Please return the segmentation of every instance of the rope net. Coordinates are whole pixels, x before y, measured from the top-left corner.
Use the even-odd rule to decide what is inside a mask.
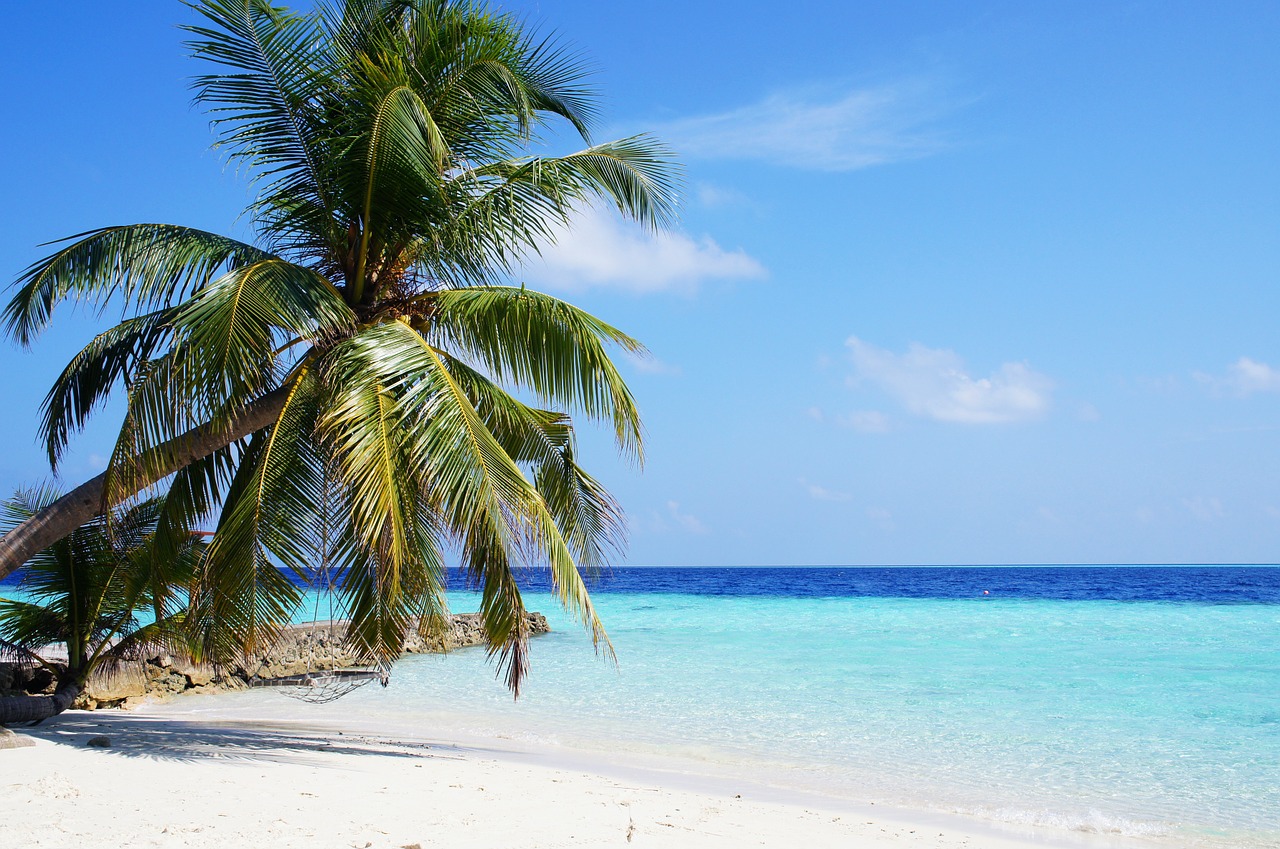
[[[278,689],[281,694],[309,703],[320,704],[334,701],[373,681],[378,681],[384,689],[389,685],[391,663],[382,661],[356,668],[318,669],[315,659],[316,646],[320,641],[319,633],[322,623],[332,634],[334,624],[339,621],[338,613],[342,613],[335,601],[338,596],[338,582],[329,561],[332,511],[324,508],[321,512],[319,548],[321,552],[318,563],[310,575],[309,587],[315,594],[315,603],[308,637],[307,672],[272,678],[256,678],[250,681],[250,687]],[[324,491],[325,506],[331,508],[329,474],[326,468]],[[321,597],[328,598],[328,620],[321,620]]]
[[[379,665],[368,669],[340,669],[310,672],[270,679],[256,679],[250,682],[250,687],[263,688],[279,688],[282,694],[308,703],[322,704],[334,701],[373,681],[378,681],[384,689],[389,684],[389,670]]]

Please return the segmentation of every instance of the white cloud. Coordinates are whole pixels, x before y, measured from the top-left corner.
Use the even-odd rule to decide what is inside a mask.
[[[1227,367],[1226,375],[1218,376],[1197,372],[1192,375],[1199,382],[1240,397],[1244,397],[1261,392],[1280,392],[1280,370],[1264,363],[1242,356],[1239,360]]]
[[[697,517],[683,511],[677,501],[669,499],[664,506],[664,510],[653,509],[642,515],[629,514],[628,520],[632,533],[643,534],[665,535],[675,532],[691,533],[700,535],[708,533],[708,527]]]
[[[852,499],[852,495],[842,491],[834,490],[815,484],[809,482],[802,478],[798,481],[806,490],[811,498],[818,501],[837,502],[846,502]]]
[[[1180,392],[1182,385],[1181,379],[1175,375],[1167,375],[1155,377],[1138,377],[1136,381],[1138,385],[1151,392],[1168,395]],[[1204,376],[1197,375],[1198,379]]]
[[[639,373],[658,375],[682,375],[682,368],[677,365],[668,364],[652,356],[640,356],[624,352],[623,356]]]
[[[1182,504],[1193,517],[1201,521],[1212,521],[1224,517],[1225,513],[1219,499],[1198,496],[1194,498],[1182,499]]]
[[[703,281],[715,279],[754,279],[766,277],[766,269],[743,250],[725,250],[707,235],[697,240],[684,234],[670,231],[649,232],[609,211],[596,207],[587,207],[576,213],[569,226],[557,228],[551,241],[540,246],[540,256],[531,256],[522,271],[529,281],[550,289],[576,291],[594,288],[607,288],[641,294],[663,291],[692,291]]]
[[[862,433],[887,433],[890,429],[889,419],[883,412],[871,410],[869,411],[858,411],[838,417],[838,421],[842,426],[851,428]]]
[[[848,171],[935,154],[946,146],[944,138],[932,125],[952,106],[940,96],[935,85],[921,80],[906,80],[879,86],[854,89],[813,88],[776,93],[761,101],[719,113],[685,118],[653,126],[652,130],[682,155],[720,159],[761,161],[797,168],[827,171]]]
[[[893,530],[895,526],[892,514],[888,509],[881,507],[871,507],[866,510],[866,516],[882,530]]]
[[[1050,508],[1045,506],[1040,506],[1037,511],[1037,515],[1044,521],[1054,524],[1062,524],[1062,519],[1058,514]]]
[[[707,528],[699,518],[695,516],[682,511],[678,502],[671,499],[666,505],[669,516],[676,526],[690,533],[703,534],[707,533]]]
[[[695,188],[695,197],[701,206],[712,208],[723,207],[737,207],[754,206],[753,202],[744,194],[734,189],[715,185],[701,181]]]
[[[989,377],[975,379],[968,374],[960,357],[952,351],[928,348],[916,343],[911,344],[906,353],[899,355],[851,336],[846,342],[855,370],[851,385],[869,382],[879,387],[902,402],[910,412],[940,421],[973,424],[995,424],[1025,421],[1041,418],[1049,408],[1053,381],[1021,362],[1004,363]]]

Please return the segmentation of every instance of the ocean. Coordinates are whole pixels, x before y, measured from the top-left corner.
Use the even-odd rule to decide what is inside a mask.
[[[526,574],[527,607],[547,613],[554,631],[532,643],[532,666],[524,695],[513,703],[481,649],[407,658],[395,667],[389,688],[366,687],[329,706],[289,705],[320,719],[351,713],[439,736],[457,735],[608,753],[617,759],[676,758],[689,772],[750,778],[758,784],[910,809],[971,816],[1001,824],[1145,838],[1157,845],[1192,847],[1280,846],[1280,567],[938,567],[934,568],[618,568],[594,581],[592,595],[616,650],[617,666],[596,656],[584,631],[560,611],[540,572]],[[454,612],[474,610],[479,598],[459,581],[450,594]],[[276,693],[255,691],[224,698],[283,699]]]

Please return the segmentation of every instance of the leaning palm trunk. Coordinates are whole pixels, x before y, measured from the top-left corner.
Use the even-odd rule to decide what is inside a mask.
[[[208,424],[197,427],[155,448],[149,455],[155,461],[137,464],[146,473],[129,477],[130,486],[123,490],[118,486],[112,486],[109,498],[107,484],[110,472],[104,472],[77,487],[0,538],[0,580],[13,573],[36,554],[71,534],[78,528],[130,497],[194,462],[204,458],[265,427],[276,419],[285,403],[288,392],[277,390],[264,396],[237,415],[224,427]]]
[[[67,680],[60,684],[53,695],[0,697],[0,727],[21,723],[37,723],[57,715],[68,709],[83,690],[83,683],[76,678],[68,676]]]

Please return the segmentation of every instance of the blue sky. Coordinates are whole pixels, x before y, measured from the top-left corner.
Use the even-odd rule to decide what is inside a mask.
[[[1126,562],[1274,562],[1280,558],[1280,156],[1280,6],[1274,3],[796,3],[667,3],[570,3],[505,3],[579,48],[596,69],[605,108],[599,138],[650,130],[679,150],[686,172],[681,227],[655,238],[592,209],[521,277],[585,307],[644,340],[654,357],[626,366],[646,417],[649,459],[642,472],[612,459],[606,438],[586,435],[587,459],[632,515],[631,564],[796,564]],[[185,78],[196,71],[174,26],[191,15],[178,2],[77,3],[6,10],[0,102],[9,130],[0,142],[6,225],[0,229],[0,277],[11,281],[53,239],[111,223],[166,221],[244,235],[248,188],[212,149],[206,118],[191,106]],[[0,492],[48,474],[34,437],[35,410],[57,371],[94,330],[95,319],[68,310],[32,352],[0,347],[9,408],[0,425]],[[93,474],[108,453],[120,410],[110,407],[80,440],[64,471],[68,484]]]

